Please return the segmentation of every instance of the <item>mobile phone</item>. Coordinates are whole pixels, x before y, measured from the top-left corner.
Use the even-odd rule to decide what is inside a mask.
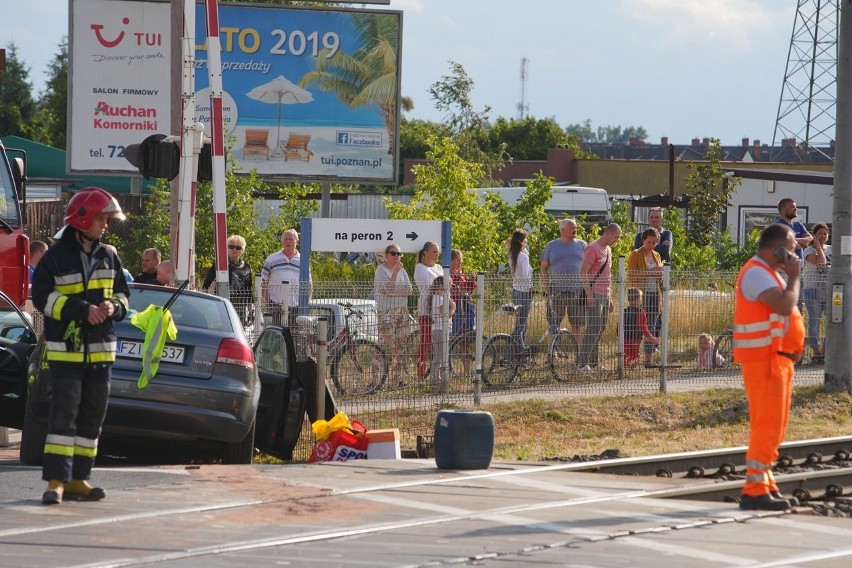
[[[786,263],[788,258],[790,254],[786,248],[782,246],[774,250],[774,255],[778,261],[782,263]]]

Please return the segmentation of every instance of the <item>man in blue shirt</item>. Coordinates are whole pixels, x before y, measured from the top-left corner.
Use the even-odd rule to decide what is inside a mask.
[[[38,240],[34,240],[30,242],[29,250],[30,254],[29,268],[30,272],[30,283],[32,283],[32,279],[36,266],[49,246],[45,242]]]
[[[790,227],[794,233],[796,244],[796,253],[800,260],[803,260],[803,249],[811,244],[813,238],[806,228],[800,221],[795,221],[798,209],[795,200],[791,198],[783,198],[778,203],[779,218],[775,222]]]

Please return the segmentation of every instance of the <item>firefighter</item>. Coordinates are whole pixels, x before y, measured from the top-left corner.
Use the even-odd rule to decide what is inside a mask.
[[[88,187],[75,194],[68,203],[64,226],[56,236],[58,242],[46,251],[35,272],[32,293],[34,306],[44,314],[45,356],[50,369],[52,395],[44,453],[42,478],[49,483],[41,501],[48,505],[61,503],[62,499],[95,501],[105,498],[103,489],[90,486],[89,479],[97,452],[97,445],[107,406],[111,368],[116,355],[116,339],[112,322],[123,319],[127,315],[129,291],[120,261],[113,249],[100,243],[111,219],[125,219],[120,206],[114,197],[101,188]]]
[[[770,469],[778,456],[778,449],[784,438],[790,409],[794,364],[801,356],[804,344],[805,327],[797,305],[800,288],[800,262],[795,253],[796,242],[794,232],[786,225],[774,224],[764,229],[760,237],[757,255],[745,263],[737,278],[733,336],[733,359],[741,364],[749,411],[750,431],[746,463],[746,478],[739,507],[748,510],[783,510],[797,504],[796,498],[786,499],[780,494]],[[779,274],[781,270],[786,276],[786,284]]]

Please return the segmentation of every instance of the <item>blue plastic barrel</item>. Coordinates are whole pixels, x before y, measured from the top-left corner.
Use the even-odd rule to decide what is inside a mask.
[[[488,469],[493,455],[495,430],[493,417],[488,411],[442,410],[437,413],[434,432],[434,451],[437,468],[462,470],[471,469]]]

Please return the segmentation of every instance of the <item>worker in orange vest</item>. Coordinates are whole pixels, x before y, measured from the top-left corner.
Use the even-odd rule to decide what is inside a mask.
[[[794,364],[801,356],[804,344],[805,326],[797,306],[800,288],[800,262],[795,253],[795,236],[789,226],[774,224],[762,230],[756,255],[745,263],[737,278],[733,336],[734,361],[741,364],[749,410],[750,430],[748,449],[746,456],[746,479],[739,506],[747,510],[784,510],[799,503],[794,498],[786,499],[780,494],[770,469],[778,457],[778,449],[784,438],[790,409]],[[780,275],[780,271],[786,275],[786,284]]]

